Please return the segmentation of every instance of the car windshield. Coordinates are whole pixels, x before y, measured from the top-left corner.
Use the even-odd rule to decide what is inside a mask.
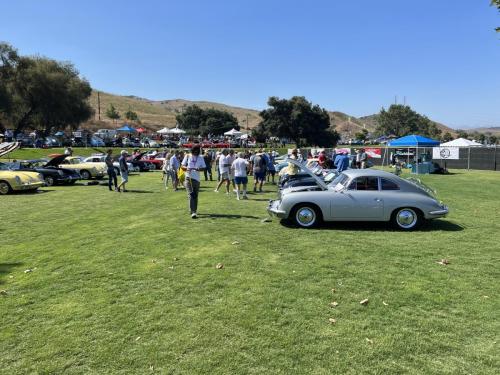
[[[339,175],[335,172],[329,172],[324,178],[325,183],[329,184]]]
[[[70,164],[79,164],[83,162],[83,160],[79,158],[73,158],[69,160]]]
[[[332,180],[328,185],[338,191],[346,187],[349,180],[349,177],[343,173],[341,173]]]
[[[9,166],[8,165],[4,163],[0,163],[0,170],[6,171],[10,170]]]

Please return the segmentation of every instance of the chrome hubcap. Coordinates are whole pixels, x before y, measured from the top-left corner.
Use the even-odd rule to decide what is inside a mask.
[[[5,183],[0,183],[0,194],[7,194],[9,190],[9,188],[7,184]]]
[[[54,181],[53,182],[53,178],[51,177],[47,177],[45,180],[47,185],[50,186],[52,186]]]
[[[309,226],[313,224],[316,216],[314,211],[312,209],[308,208],[302,208],[297,211],[297,212],[296,216],[297,220],[301,225],[305,226]]]
[[[409,209],[403,209],[398,212],[397,217],[397,221],[399,226],[403,228],[410,228],[414,226],[417,220],[417,216],[415,212],[413,210]]]

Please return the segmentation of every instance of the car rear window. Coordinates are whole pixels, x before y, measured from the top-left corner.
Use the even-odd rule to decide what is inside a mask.
[[[381,181],[381,189],[384,190],[398,190],[400,189],[399,185],[392,181],[387,179],[382,178]]]
[[[368,191],[377,191],[378,189],[378,178],[376,177],[359,177],[354,180],[353,180],[349,186],[349,190]]]

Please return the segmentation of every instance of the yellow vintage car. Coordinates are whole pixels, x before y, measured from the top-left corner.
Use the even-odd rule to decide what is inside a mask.
[[[26,172],[14,171],[10,170],[6,164],[0,162],[0,195],[4,195],[10,192],[15,191],[32,190],[36,190],[41,187],[45,185],[45,182],[42,175],[38,173],[34,172]]]
[[[87,179],[87,180],[92,178],[101,179],[107,174],[107,169],[105,163],[84,162],[82,157],[74,156],[69,156],[63,157],[61,154],[60,158],[63,160],[57,162],[60,163],[57,167],[62,168],[72,169],[78,171],[83,179]]]

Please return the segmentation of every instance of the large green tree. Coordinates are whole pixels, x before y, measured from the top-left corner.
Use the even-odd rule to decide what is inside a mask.
[[[195,135],[199,134],[205,136],[209,134],[220,135],[234,128],[238,130],[240,129],[237,118],[232,113],[225,111],[212,108],[204,109],[196,105],[186,106],[182,113],[177,115],[176,119],[178,126],[190,134]]]
[[[28,128],[39,130],[43,133],[69,126],[74,128],[91,117],[93,112],[88,100],[91,94],[91,88],[88,82],[80,77],[79,73],[71,63],[57,61],[42,57],[33,57],[19,56],[16,50],[6,43],[1,43],[0,48],[0,66],[1,108],[3,121],[18,132]]]
[[[377,133],[380,135],[393,135],[399,137],[411,134],[417,134],[435,138],[440,136],[441,131],[436,124],[425,116],[419,114],[406,105],[399,105],[395,104],[390,106],[388,110],[382,109],[376,118],[377,124]]]
[[[330,118],[328,112],[324,109],[307,101],[305,97],[299,96],[295,96],[290,99],[281,99],[277,97],[270,97],[268,101],[269,108],[259,112],[262,119],[254,133],[258,139],[272,136],[288,138],[294,141],[299,148],[302,145],[335,146],[340,137],[337,132],[330,128]]]

